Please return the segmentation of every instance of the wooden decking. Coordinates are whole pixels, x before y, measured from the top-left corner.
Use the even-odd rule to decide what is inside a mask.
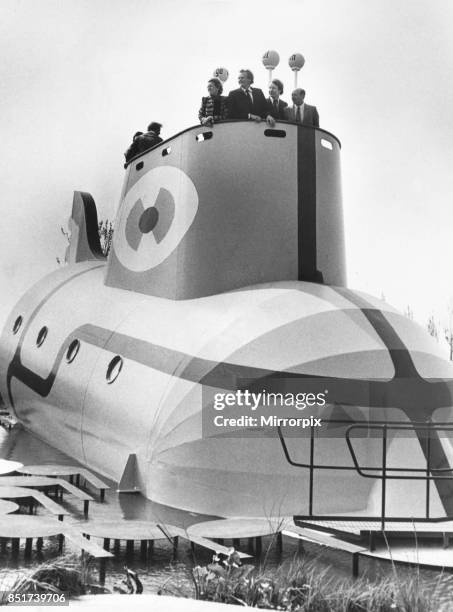
[[[198,545],[214,552],[221,552],[228,554],[230,549],[223,545],[201,536],[193,535],[188,530],[173,526],[155,523],[147,521],[124,521],[119,522],[115,521],[94,521],[80,522],[76,524],[77,529],[87,536],[103,539],[104,543],[104,547],[109,547],[111,541],[119,542],[124,541],[131,543],[136,542],[142,543],[165,539],[172,541],[176,547],[178,538],[186,539],[193,545]],[[240,558],[250,558],[251,555],[244,553],[238,551]]]
[[[85,517],[88,517],[89,506],[89,502],[94,500],[91,496],[85,492],[64,480],[65,479],[34,476],[4,476],[0,478],[0,498],[4,497],[3,493],[3,489],[5,486],[16,487],[24,487],[41,490],[50,489],[60,489],[75,496],[78,499],[83,501],[84,505],[84,511]]]
[[[383,531],[380,521],[297,521],[298,524],[283,530],[284,535],[313,543],[322,546],[342,551],[351,555],[353,576],[357,576],[359,569],[359,558],[363,557],[378,561],[385,561],[407,565],[414,565],[428,569],[453,571],[453,550],[448,548],[448,536],[452,533],[453,521],[430,522],[387,522]]]
[[[17,504],[13,502],[0,499],[0,515],[9,514],[17,511],[19,508],[18,504]]]
[[[63,520],[63,517],[69,515],[70,513],[50,499],[42,492],[29,488],[14,486],[0,486],[0,498],[9,500],[14,499],[28,498],[32,500],[30,507],[31,512],[32,511],[34,502],[40,503],[43,506],[50,512],[55,515],[57,515],[60,520]],[[5,517],[2,517],[2,523],[3,521]]]
[[[60,536],[60,550],[62,549],[64,538],[66,538],[75,544],[79,548],[97,558],[108,558],[114,556],[96,544],[84,538],[78,530],[71,526],[56,520],[42,517],[34,516],[17,515],[11,516],[3,516],[0,522],[0,539],[3,547],[9,539],[12,541],[13,552],[18,552],[21,540],[26,540],[25,550],[25,554],[30,553],[33,545],[33,539],[39,539],[56,535]]]
[[[82,478],[92,486],[100,491],[100,498],[103,502],[105,498],[105,491],[110,488],[108,484],[103,481],[88,470],[80,466],[55,464],[37,464],[35,465],[27,465],[18,470],[23,474],[26,474],[34,476],[47,476],[52,477],[65,476],[69,477],[69,481],[72,485],[74,478],[77,486],[80,486],[80,478]]]
[[[384,531],[385,533],[404,536],[404,535],[423,534],[431,535],[440,534],[453,534],[453,520],[445,520],[429,522],[423,521],[385,521],[383,530],[380,520],[373,521],[321,520],[302,520],[296,522],[300,525],[305,527],[329,532],[334,534],[351,535],[360,537],[371,532],[380,533]]]

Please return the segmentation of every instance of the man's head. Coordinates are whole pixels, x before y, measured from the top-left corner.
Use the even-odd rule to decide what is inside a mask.
[[[272,80],[269,86],[269,93],[271,98],[275,99],[279,97],[283,92],[283,84],[279,79],[276,79]]]
[[[305,94],[306,93],[304,89],[296,88],[292,93],[292,98],[293,104],[298,106],[304,103]]]
[[[239,71],[238,80],[239,86],[245,88],[249,88],[252,83],[254,82],[254,78],[253,74],[250,70],[246,69],[242,69]]]
[[[143,135],[143,132],[139,131],[138,131],[134,134],[133,139],[134,142],[138,137]]]
[[[147,129],[148,133],[149,131],[153,131],[156,135],[159,135],[162,127],[162,124],[161,124],[157,122],[151,122],[148,127]]]

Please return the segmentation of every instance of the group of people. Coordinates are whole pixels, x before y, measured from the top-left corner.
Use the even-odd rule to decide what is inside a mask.
[[[272,80],[269,86],[269,98],[265,97],[262,90],[252,86],[254,79],[253,73],[247,69],[242,69],[239,73],[238,80],[239,88],[230,91],[228,96],[223,96],[223,86],[221,80],[215,77],[209,79],[207,87],[209,96],[203,97],[198,116],[202,125],[211,125],[216,122],[228,119],[249,120],[259,121],[264,120],[272,127],[280,120],[293,122],[308,126],[319,127],[319,116],[316,107],[305,103],[305,90],[297,87],[292,93],[292,106],[288,104],[280,98],[284,90],[283,83],[278,79]],[[160,134],[162,124],[153,121],[148,127],[146,133],[139,131],[134,134],[132,143],[125,153],[126,164],[137,155],[151,148],[162,141]]]
[[[223,96],[223,84],[218,78],[211,78],[208,82],[208,96],[202,97],[202,101],[198,116],[202,125],[211,125],[216,122],[228,119],[251,120],[258,121],[265,120],[272,128],[277,120],[290,121],[310,126],[319,127],[319,115],[316,107],[305,103],[305,90],[297,87],[292,93],[292,105],[290,106],[280,98],[284,90],[283,83],[278,79],[272,80],[269,86],[269,98],[265,97],[261,89],[252,86],[254,79],[253,73],[249,69],[244,69],[239,72],[238,80],[239,88],[230,91],[229,96]]]

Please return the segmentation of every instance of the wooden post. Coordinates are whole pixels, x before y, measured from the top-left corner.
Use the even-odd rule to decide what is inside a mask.
[[[249,552],[254,550],[253,543],[254,540],[253,537],[249,537],[248,540],[248,548]]]
[[[154,549],[154,542],[153,540],[149,540],[148,543],[148,557],[152,556]]]
[[[240,548],[240,539],[236,538],[234,539],[233,540],[233,546],[236,550]]]
[[[13,556],[17,556],[19,554],[20,540],[19,538],[12,538],[12,554]]]
[[[105,586],[106,568],[106,557],[101,557],[99,563],[99,581],[101,586]]]
[[[178,546],[179,538],[180,537],[176,536],[173,539],[173,558],[176,559],[178,550]]]
[[[110,538],[104,538],[103,543],[103,548],[107,551],[111,550],[110,549]]]
[[[61,554],[63,550],[64,540],[64,534],[59,534],[58,538],[59,544],[59,551]]]
[[[31,556],[32,552],[33,538],[26,538],[25,551],[25,557],[28,558]]]
[[[134,551],[134,541],[132,540],[127,540],[126,545],[126,555],[129,556],[133,555]]]
[[[142,559],[146,559],[147,555],[147,540],[141,540],[140,547],[140,554]]]
[[[114,553],[115,555],[119,554],[120,548],[120,540],[116,539],[114,541]]]
[[[276,540],[276,543],[279,554],[281,555],[283,550],[283,542],[282,533],[280,532],[278,532]]]
[[[255,537],[255,553],[257,557],[260,557],[262,553],[262,540],[260,536],[256,536],[258,537]]]
[[[352,556],[352,574],[354,578],[358,577],[359,569],[359,557],[358,553],[353,553]]]

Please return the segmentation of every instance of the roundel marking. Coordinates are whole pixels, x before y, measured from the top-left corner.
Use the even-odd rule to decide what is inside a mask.
[[[197,190],[188,175],[179,168],[171,166],[160,166],[150,170],[140,178],[126,194],[121,205],[118,225],[113,238],[113,249],[118,259],[124,267],[134,272],[142,272],[152,269],[164,261],[177,247],[192,224],[197,213],[199,200]]]
[[[157,208],[153,206],[154,207],[147,208],[142,214],[139,220],[139,228],[142,233],[148,233],[154,229],[157,224],[159,218],[159,214]]]

